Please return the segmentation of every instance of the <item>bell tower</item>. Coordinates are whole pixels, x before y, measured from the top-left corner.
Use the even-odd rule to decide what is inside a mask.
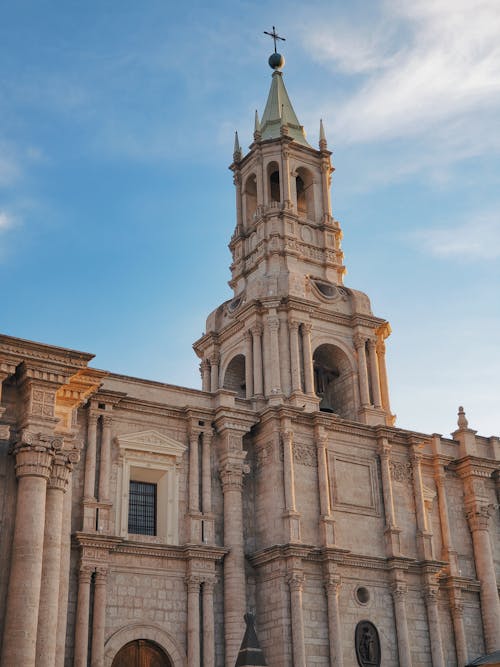
[[[270,89],[262,117],[255,111],[253,143],[244,155],[236,132],[232,165],[236,195],[236,226],[229,245],[232,255],[230,286],[234,293],[233,298],[216,309],[207,319],[206,334],[193,345],[201,360],[202,388],[206,391],[231,390],[258,410],[270,405],[286,404],[310,411],[326,411],[350,420],[373,424],[392,424],[385,361],[385,339],[390,333],[389,323],[373,316],[368,296],[343,285],[345,270],[341,247],[342,231],[331,210],[330,190],[333,168],[323,125],[320,120],[319,149],[310,146],[289,98],[283,79],[284,57],[275,51],[268,60],[273,71]]]

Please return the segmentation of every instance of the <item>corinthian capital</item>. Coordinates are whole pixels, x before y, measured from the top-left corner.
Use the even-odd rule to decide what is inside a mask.
[[[482,504],[469,509],[466,512],[466,517],[471,531],[473,532],[479,530],[488,530],[489,521],[494,509],[494,504]]]
[[[289,586],[291,591],[302,591],[305,578],[303,572],[291,572],[287,578],[287,582]]]
[[[237,490],[241,491],[243,483],[243,475],[246,470],[246,466],[241,462],[226,462],[220,466],[219,472],[222,484],[223,492],[231,490]]]
[[[360,334],[356,334],[353,339],[354,345],[356,349],[359,349],[364,347],[366,343],[366,337]]]

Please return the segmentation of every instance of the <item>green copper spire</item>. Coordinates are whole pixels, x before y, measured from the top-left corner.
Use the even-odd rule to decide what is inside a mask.
[[[288,136],[300,144],[310,147],[306,139],[303,127],[301,125],[293,108],[283,81],[282,72],[278,70],[276,66],[270,63],[274,70],[272,77],[272,81],[265,109],[261,121],[261,130],[262,140],[276,139],[282,136],[282,117],[286,118],[286,127],[288,131]],[[282,67],[281,62],[277,66]]]

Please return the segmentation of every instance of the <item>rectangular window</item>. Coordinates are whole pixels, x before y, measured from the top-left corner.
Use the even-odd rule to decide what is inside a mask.
[[[157,484],[130,480],[129,497],[128,532],[131,534],[150,535],[155,536],[157,532],[156,528]]]

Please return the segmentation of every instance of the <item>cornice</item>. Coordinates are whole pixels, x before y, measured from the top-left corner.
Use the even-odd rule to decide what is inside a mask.
[[[58,347],[23,339],[0,334],[0,357],[6,357],[13,363],[19,364],[26,359],[33,361],[45,362],[52,362],[60,366],[70,367],[68,369],[79,368],[85,368],[95,355],[66,348]]]

